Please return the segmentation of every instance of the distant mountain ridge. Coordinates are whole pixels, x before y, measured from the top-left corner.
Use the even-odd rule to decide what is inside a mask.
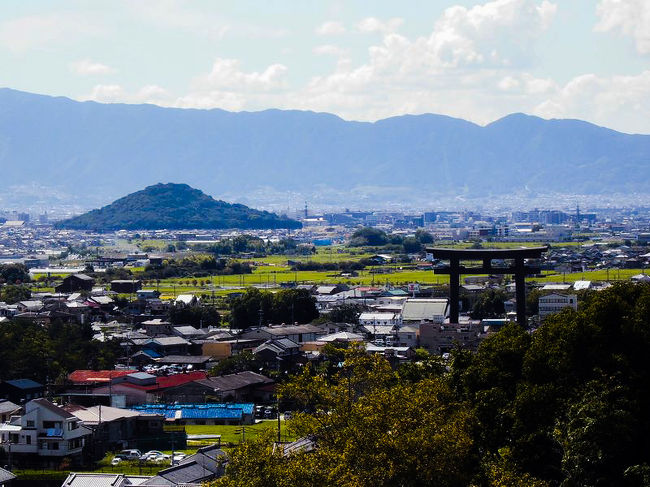
[[[255,210],[240,204],[231,204],[216,200],[200,191],[185,184],[163,184],[159,183],[123,197],[109,205],[57,223],[58,228],[101,231],[124,229],[128,230],[145,229],[225,229],[230,228],[253,229],[298,228],[302,226],[299,222],[264,211]]]
[[[152,105],[101,104],[0,89],[0,165],[7,182],[55,185],[73,195],[103,195],[113,197],[162,180],[177,180],[180,170],[186,183],[213,194],[245,195],[256,188],[269,188],[281,192],[317,193],[330,187],[345,194],[357,191],[359,187],[384,189],[381,198],[391,198],[391,187],[437,194],[496,195],[519,190],[591,194],[650,192],[650,135],[628,135],[577,120],[546,120],[521,114],[509,115],[484,127],[459,119],[438,115],[404,115],[371,123],[345,121],[331,114],[296,111],[229,112],[218,109],[208,110],[165,108]]]

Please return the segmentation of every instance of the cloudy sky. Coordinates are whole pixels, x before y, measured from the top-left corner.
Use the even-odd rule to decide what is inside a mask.
[[[650,0],[498,0],[482,2],[459,0],[364,0],[328,1],[296,0],[95,0],[41,1],[3,0],[0,7],[0,86],[34,92],[102,102],[153,103],[167,106],[243,110],[274,108],[315,110],[334,113],[348,120],[374,120],[407,113],[441,113],[485,124],[512,112],[524,112],[548,118],[579,118],[626,132],[650,134]]]

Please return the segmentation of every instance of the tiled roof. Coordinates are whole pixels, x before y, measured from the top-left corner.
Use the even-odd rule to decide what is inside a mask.
[[[168,376],[159,376],[156,380],[156,384],[150,385],[139,385],[128,383],[123,384],[123,385],[141,390],[150,391],[158,390],[177,386],[198,380],[204,379],[208,376],[205,371],[195,371],[190,373],[176,374]]]
[[[130,369],[126,370],[101,370],[97,371],[89,370],[76,370],[68,375],[69,380],[75,383],[87,383],[108,382],[112,379],[122,377],[138,371],[134,369]]]

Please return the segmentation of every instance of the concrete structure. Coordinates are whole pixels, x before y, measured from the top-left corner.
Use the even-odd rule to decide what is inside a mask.
[[[568,295],[554,293],[545,296],[541,296],[538,301],[540,319],[544,319],[549,315],[560,311],[568,307],[572,308],[573,310],[577,310],[577,296],[572,294]]]
[[[404,303],[402,309],[402,324],[411,324],[426,321],[438,323],[442,323],[449,315],[449,301],[445,298],[409,298]]]

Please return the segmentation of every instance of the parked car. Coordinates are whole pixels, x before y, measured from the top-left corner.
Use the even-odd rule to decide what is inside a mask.
[[[164,454],[163,452],[155,450],[151,450],[142,455],[139,459],[146,461],[159,462],[171,459],[169,454]]]
[[[122,450],[119,455],[129,460],[135,460],[139,459],[142,455],[141,451],[137,449],[125,449],[127,450]]]
[[[120,464],[120,463],[125,460],[121,457],[117,455],[111,460],[111,465],[115,466],[116,465]]]
[[[172,458],[172,465],[175,465],[179,463],[187,457],[187,454],[183,453],[175,453]]]

